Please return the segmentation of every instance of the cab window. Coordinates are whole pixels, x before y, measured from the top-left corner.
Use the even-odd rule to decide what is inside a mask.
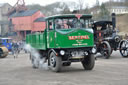
[[[55,21],[55,29],[68,29],[81,28],[91,28],[91,24],[90,19],[86,19],[82,18],[84,19],[79,19],[79,20],[76,18],[66,18],[68,19],[64,18],[65,19],[55,19],[54,23]]]
[[[48,20],[48,28],[49,30],[53,30],[54,29],[53,20]]]
[[[13,41],[11,39],[7,39],[7,43],[11,43]]]

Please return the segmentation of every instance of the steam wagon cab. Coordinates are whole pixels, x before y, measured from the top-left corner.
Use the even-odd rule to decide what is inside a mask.
[[[92,15],[80,14],[75,15],[73,14],[68,14],[64,15],[57,15],[49,17],[46,18],[46,28],[44,32],[39,34],[35,34],[27,35],[26,40],[26,42],[32,46],[33,48],[37,49],[41,56],[38,58],[33,56],[31,57],[32,63],[34,68],[38,68],[40,59],[46,58],[48,62],[48,65],[52,71],[57,72],[61,71],[62,66],[70,66],[71,64],[71,62],[81,62],[85,70],[92,70],[94,66],[95,62],[95,61],[94,57],[92,53],[92,49],[94,45],[94,42],[93,31],[91,27],[91,23],[90,21],[92,17]]]

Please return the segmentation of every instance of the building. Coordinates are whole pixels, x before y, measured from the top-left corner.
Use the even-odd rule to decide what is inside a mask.
[[[0,6],[0,36],[4,36],[8,33],[9,29],[9,25],[8,16],[6,16],[6,15],[9,10],[9,8],[10,10],[12,6],[10,4],[6,3],[1,3]]]
[[[96,15],[100,13],[100,6],[95,6],[91,8],[90,7],[90,12],[92,15]]]
[[[128,13],[128,7],[124,6],[110,6],[112,7],[107,7],[108,11],[111,13],[121,14],[125,14]]]
[[[45,29],[46,28],[45,19],[44,17],[39,17],[41,18],[37,18],[34,22],[34,28],[31,30],[34,32],[43,32]]]
[[[17,12],[15,13],[10,16],[10,21],[12,22],[13,26],[14,33],[15,31],[17,33],[20,38],[21,36],[21,39],[24,39],[27,33],[28,34],[29,34],[35,31],[43,31],[42,29],[44,29],[40,27],[40,28],[37,29],[39,30],[35,29],[37,28],[39,26],[34,24],[39,24],[34,22],[34,21],[39,18],[41,17],[45,17],[44,16],[39,10],[25,10],[27,11]],[[36,28],[35,27],[33,26],[36,26]]]
[[[120,14],[124,14],[128,13],[128,6],[124,4],[126,3],[122,2],[115,2],[111,0],[109,1],[105,3],[104,2],[105,8],[111,13],[109,14],[113,13]],[[99,5],[92,7],[90,10],[91,14],[96,15],[94,14],[99,14],[101,10],[100,6]]]

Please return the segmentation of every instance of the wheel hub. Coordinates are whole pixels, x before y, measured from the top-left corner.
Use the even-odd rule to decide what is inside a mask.
[[[52,56],[50,60],[50,65],[53,67],[55,67],[56,62],[55,57],[56,56]]]
[[[120,46],[120,52],[123,57],[127,57],[128,55],[128,42],[124,41],[123,41]]]
[[[122,50],[127,50],[127,47],[123,47]]]

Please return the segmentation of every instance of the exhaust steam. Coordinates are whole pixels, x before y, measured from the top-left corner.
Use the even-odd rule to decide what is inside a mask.
[[[41,58],[42,57],[37,50],[30,45],[29,44],[25,44],[24,47],[25,50],[31,54],[31,58],[32,57],[37,60],[39,64],[39,68],[46,70],[48,70],[48,64],[45,57]]]

